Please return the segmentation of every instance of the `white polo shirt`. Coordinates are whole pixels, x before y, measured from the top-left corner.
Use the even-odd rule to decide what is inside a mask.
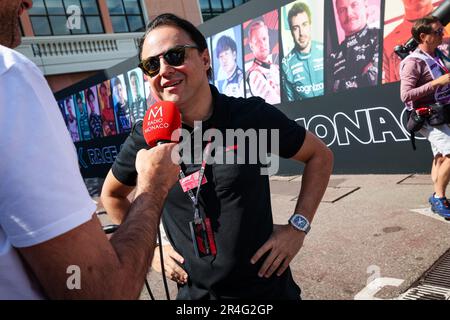
[[[44,296],[33,276],[27,271],[16,248],[32,246],[56,237],[90,220],[95,208],[81,177],[79,170],[76,152],[68,131],[53,95],[44,77],[36,65],[19,53],[0,45],[0,223],[0,299],[38,299]]]

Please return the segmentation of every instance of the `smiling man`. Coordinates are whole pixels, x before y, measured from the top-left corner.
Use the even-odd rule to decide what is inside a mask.
[[[292,50],[282,61],[282,82],[284,89],[285,96],[288,101],[293,101],[320,96],[324,94],[324,85],[323,81],[324,77],[323,44],[316,41],[312,40],[312,28],[311,13],[309,8],[305,3],[299,2],[292,6],[288,14],[288,20],[291,33],[295,46]]]
[[[375,28],[371,28],[367,25],[368,13],[368,0],[335,0],[335,6],[338,20],[345,34],[345,39],[334,52],[330,53],[329,62],[331,71],[330,78],[331,82],[329,83],[330,89],[334,92],[351,89],[376,85],[378,79],[379,33],[379,29]]]
[[[273,60],[271,52],[269,33],[269,29],[263,20],[255,20],[249,25],[248,38],[248,43],[254,58],[253,63],[246,73],[247,89],[247,97],[260,97],[270,104],[277,104],[281,102],[280,89],[280,72],[278,62]]]
[[[187,272],[187,281],[179,281],[178,299],[273,298],[299,300],[300,289],[294,281],[289,266],[290,262],[299,251],[327,185],[332,168],[332,153],[319,139],[259,97],[247,99],[230,97],[219,93],[216,87],[209,85],[210,59],[205,38],[191,23],[172,14],[164,14],[157,17],[151,22],[141,42],[140,65],[149,78],[150,87],[158,99],[175,102],[181,114],[183,127],[193,133],[194,122],[203,130],[214,128],[223,135],[227,129],[255,129],[278,130],[280,147],[278,153],[282,157],[306,163],[299,199],[290,221],[282,225],[273,225],[268,177],[261,174],[262,164],[237,163],[225,164],[220,163],[204,164],[206,183],[200,187],[198,206],[194,206],[188,191],[184,192],[181,186],[182,180],[171,189],[163,212],[163,224],[169,241],[178,254],[173,263],[178,264]],[[126,212],[129,206],[127,196],[134,188],[136,181],[135,157],[139,148],[147,148],[142,131],[142,121],[136,125],[124,144],[104,183],[101,197],[104,207],[114,220],[119,223],[127,216]],[[195,248],[204,248],[204,238],[193,236],[191,232],[197,232],[198,221],[210,221],[208,240],[214,239],[217,251],[206,252]],[[193,161],[181,164],[183,175],[194,178],[201,165]],[[236,146],[220,146],[232,151],[242,147],[248,155],[248,144]],[[193,134],[191,144],[196,148],[206,148],[206,144],[196,140]]]

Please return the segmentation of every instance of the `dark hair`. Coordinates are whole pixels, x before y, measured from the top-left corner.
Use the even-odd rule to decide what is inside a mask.
[[[120,84],[121,86],[122,84],[120,78],[116,77],[112,80],[113,84],[113,87],[115,87]]]
[[[78,100],[81,100],[82,102],[82,98],[80,94],[81,93],[76,93],[76,100],[78,104]]]
[[[137,81],[139,81],[137,73],[134,71],[133,70],[130,74],[129,78],[130,78],[130,82],[131,80],[131,78],[134,77],[135,77]]]
[[[433,16],[429,15],[416,21],[414,25],[411,30],[412,35],[415,40],[419,43],[421,43],[420,34],[424,33],[425,34],[431,34],[433,30],[432,26],[430,26],[434,23],[439,22],[439,19]]]
[[[95,99],[95,96],[92,90],[89,88],[86,93],[87,98],[89,99],[90,96],[93,96]]]
[[[132,77],[136,77],[137,79],[137,75],[136,71],[133,71],[131,72],[129,77],[131,78]]]
[[[140,39],[139,46],[139,58],[142,59],[142,51],[144,42],[148,34],[153,30],[159,27],[164,26],[171,26],[179,28],[186,32],[194,43],[195,43],[201,53],[207,48],[207,43],[205,38],[201,32],[190,22],[173,14],[169,13],[165,13],[158,16],[147,24],[145,35]],[[212,79],[212,71],[210,67],[207,72],[208,78]]]
[[[219,39],[216,46],[216,53],[217,59],[221,53],[226,50],[231,49],[231,51],[235,52],[237,51],[237,47],[235,42],[231,37],[224,35],[219,38]]]
[[[288,13],[288,21],[290,29],[292,29],[292,18],[304,12],[307,14],[310,24],[311,22],[311,13],[309,8],[305,3],[299,2],[301,3],[297,3],[292,6]]]

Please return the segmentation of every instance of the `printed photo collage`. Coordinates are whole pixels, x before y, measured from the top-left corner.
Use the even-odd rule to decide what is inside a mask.
[[[399,71],[400,59],[393,50],[398,45],[402,45],[411,38],[411,28],[416,20],[432,13],[444,0],[298,0],[224,31],[208,38],[210,51],[213,63],[214,83],[222,93],[238,97],[260,96],[270,103],[275,105],[281,102],[298,101],[346,90],[378,85],[399,81]],[[442,49],[448,51],[450,40],[450,26],[447,26],[444,37],[444,44]],[[382,59],[378,58],[382,51]]]
[[[297,0],[209,37],[207,41],[212,63],[213,76],[210,82],[216,86],[221,93],[236,97],[261,97],[273,105],[314,98],[343,91],[395,82],[399,80],[400,59],[394,51],[395,46],[404,44],[410,38],[413,21],[430,13],[444,1],[441,0]],[[74,142],[87,140],[129,132],[133,124],[144,116],[146,109],[156,101],[151,95],[147,79],[137,68],[59,101],[61,110]],[[443,50],[448,50],[450,43],[450,31],[447,25],[444,36]]]
[[[74,142],[85,141],[130,132],[133,124],[140,120],[142,120],[148,107],[156,101],[151,94],[148,82],[146,77],[138,67],[125,73],[69,96],[57,102],[71,136]]]

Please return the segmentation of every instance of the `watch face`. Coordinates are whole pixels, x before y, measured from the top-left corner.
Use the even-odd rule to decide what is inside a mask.
[[[299,223],[300,228],[305,228],[307,224],[308,223],[304,220],[301,220]]]
[[[294,224],[295,225],[300,228],[302,229],[306,227],[308,222],[299,215],[295,215],[292,220]]]

